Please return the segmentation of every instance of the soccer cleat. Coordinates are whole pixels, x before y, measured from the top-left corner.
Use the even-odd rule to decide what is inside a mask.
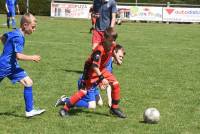
[[[45,109],[37,109],[39,110],[34,109],[29,112],[25,112],[26,117],[32,117],[38,115],[39,115],[45,112]]]
[[[59,112],[59,113],[61,117],[65,117],[69,116],[69,113],[67,112],[68,111],[63,108],[61,108]]]
[[[66,99],[67,99],[69,98],[64,95],[62,95],[57,101],[55,105],[55,107],[66,105],[65,104]]]
[[[110,111],[111,114],[121,118],[126,118],[126,115],[118,108],[111,108]]]

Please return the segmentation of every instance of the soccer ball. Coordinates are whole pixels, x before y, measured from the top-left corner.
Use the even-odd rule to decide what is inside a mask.
[[[145,124],[146,123],[150,123],[154,124],[159,122],[160,118],[160,112],[155,108],[147,108],[144,112],[143,116]]]

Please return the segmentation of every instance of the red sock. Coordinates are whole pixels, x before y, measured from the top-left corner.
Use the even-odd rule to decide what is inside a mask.
[[[86,94],[84,90],[79,90],[79,91],[75,93],[75,94],[71,96],[69,100],[69,104],[68,104],[65,106],[69,108],[68,109],[66,108],[67,111],[69,111],[70,107],[74,105],[75,103],[76,105],[76,101],[77,102],[82,98],[84,98],[82,97],[86,95]]]
[[[120,98],[120,90],[119,83],[116,83],[115,85],[114,83],[111,94],[112,98],[112,108],[118,108],[119,106],[118,105]]]

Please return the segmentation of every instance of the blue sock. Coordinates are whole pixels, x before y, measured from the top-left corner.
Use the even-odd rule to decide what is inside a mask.
[[[12,28],[16,28],[16,23],[15,19],[12,19]]]
[[[34,106],[33,98],[32,87],[24,87],[24,96],[25,104],[26,112],[31,112],[29,111],[33,110],[33,104]]]
[[[10,20],[11,19],[7,18],[7,27],[10,28]]]
[[[83,100],[79,100],[75,105],[77,107],[81,107],[88,108],[89,104],[88,102]]]
[[[81,107],[88,108],[89,104],[87,101],[83,100],[79,100],[75,105],[75,107]],[[66,104],[69,103],[69,99],[68,97],[65,101]]]

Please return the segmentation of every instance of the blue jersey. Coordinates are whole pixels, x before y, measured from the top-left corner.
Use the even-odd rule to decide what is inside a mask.
[[[6,39],[3,50],[3,52],[0,57],[0,71],[6,72],[9,73],[7,72],[12,72],[14,70],[19,67],[16,57],[16,53],[22,53],[22,52],[24,48],[25,39],[23,34],[22,33],[19,29],[15,29],[17,30],[14,30],[10,32],[4,34],[4,36]]]
[[[94,0],[93,9],[94,7],[94,12],[100,15],[100,16],[101,17],[97,18],[95,27],[97,31],[104,31],[109,27],[110,27],[111,22],[112,18],[112,13],[117,13],[117,9],[116,2],[115,0],[109,0],[106,2],[102,0]]]
[[[6,0],[6,4],[8,8],[9,11],[15,11],[15,7],[17,4],[17,0]]]
[[[111,57],[106,66],[106,69],[110,72],[112,73],[113,68],[112,63],[113,63],[112,58],[113,57]]]

